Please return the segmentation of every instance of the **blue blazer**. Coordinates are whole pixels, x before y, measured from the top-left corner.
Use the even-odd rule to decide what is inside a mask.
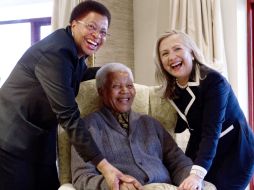
[[[79,90],[79,86],[81,81],[93,78],[98,68],[88,70],[85,63],[85,57],[78,59],[77,49],[71,34],[70,27],[64,29],[60,29],[54,32],[28,49],[18,62],[9,77],[0,90],[0,148],[17,155],[17,156],[42,162],[55,164],[56,150],[55,141],[56,143],[56,128],[59,123],[66,129],[72,141],[83,158],[87,160],[100,157],[100,153],[92,139],[90,134],[87,129],[83,127],[83,124],[75,98]]]
[[[200,77],[199,73],[196,72],[196,80],[188,83],[188,87],[184,89],[177,88],[178,99],[170,100],[172,104],[178,112],[178,119],[175,131],[177,132],[181,132],[188,128],[191,135],[187,146],[186,153],[187,156],[191,157],[195,165],[199,165],[209,171],[205,179],[216,184],[213,180],[216,178],[221,178],[224,180],[235,180],[240,177],[240,174],[246,175],[251,175],[254,162],[254,138],[252,130],[248,125],[244,115],[240,107],[236,97],[230,85],[222,75],[213,70],[209,70],[205,77]]]

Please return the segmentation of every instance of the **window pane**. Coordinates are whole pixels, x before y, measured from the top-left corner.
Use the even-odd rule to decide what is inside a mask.
[[[31,36],[31,31],[30,24],[14,24],[18,26],[14,26],[8,25],[0,25],[0,51],[1,49],[0,58],[0,88],[4,82],[7,78],[17,61],[24,52],[30,45],[32,40],[35,40]],[[15,1],[9,0],[0,0],[0,21],[20,20],[25,19],[37,18],[50,17],[53,11],[53,0],[24,0],[20,1],[20,0]],[[47,35],[44,29],[41,35],[41,39]]]
[[[38,0],[35,2],[36,1],[26,0],[27,1],[23,0],[23,2],[22,3],[18,3],[18,1],[11,2],[11,0],[0,0],[1,1],[6,1],[7,6],[0,6],[0,19],[1,21],[12,20],[22,19],[33,18],[49,17],[52,15],[53,9],[53,0],[42,0],[40,1]]]
[[[41,26],[40,29],[40,38],[42,39],[51,33],[52,29],[51,25],[47,25],[49,26]]]
[[[0,76],[1,78],[0,83],[0,87],[1,87],[3,83],[7,78],[16,63],[25,51],[31,44],[31,40],[30,25],[29,23],[21,23],[19,24],[12,24],[0,25],[0,56]]]

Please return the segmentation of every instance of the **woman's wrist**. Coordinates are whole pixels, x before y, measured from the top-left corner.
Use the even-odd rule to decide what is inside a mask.
[[[202,179],[204,179],[207,173],[207,170],[206,169],[202,167],[197,165],[193,165],[191,170],[190,173],[190,174],[194,174],[201,178]]]

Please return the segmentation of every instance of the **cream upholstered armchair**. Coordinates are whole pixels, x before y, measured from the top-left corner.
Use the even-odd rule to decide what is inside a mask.
[[[148,86],[137,84],[135,84],[136,92],[136,96],[133,103],[132,108],[134,111],[150,115],[154,117],[160,121],[167,130],[173,136],[180,147],[184,149],[186,145],[188,138],[188,134],[186,135],[181,134],[181,138],[174,134],[174,127],[176,123],[176,119],[177,115],[173,107],[167,102],[163,99],[160,98],[159,92],[159,88],[155,86]],[[71,149],[69,140],[67,135],[65,131],[59,126],[58,135],[58,155],[59,177],[61,186],[58,190],[75,190],[71,183],[71,172],[70,163]],[[89,80],[81,83],[79,93],[76,99],[81,113],[82,117],[96,110],[101,106],[101,102],[97,93],[95,84],[95,80]],[[173,186],[167,189],[175,190],[175,187]],[[147,190],[152,189],[148,185]],[[161,187],[155,189],[158,190],[163,187]],[[210,190],[215,189],[214,187]]]

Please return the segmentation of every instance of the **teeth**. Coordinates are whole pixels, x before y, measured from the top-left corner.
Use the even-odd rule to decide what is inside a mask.
[[[87,40],[87,41],[92,44],[96,46],[98,44],[90,39]]]
[[[170,66],[174,67],[180,64],[181,64],[181,62],[177,62],[173,64]]]
[[[118,100],[122,101],[128,101],[130,99],[128,98],[122,98]]]

